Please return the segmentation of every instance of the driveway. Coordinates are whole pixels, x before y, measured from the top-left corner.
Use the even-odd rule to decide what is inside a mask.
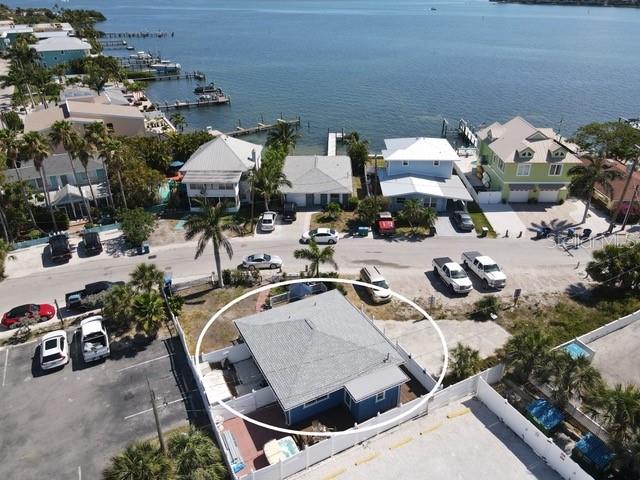
[[[521,218],[514,210],[511,205],[498,203],[500,204],[480,205],[486,217],[499,237],[505,236],[508,230],[510,236],[517,236],[521,232],[526,232],[527,228]],[[527,206],[530,204],[523,204]]]
[[[85,366],[76,354],[75,345],[71,347],[72,359],[63,369],[44,373],[32,359],[37,346],[35,342],[0,350],[0,375],[2,375],[0,421],[0,459],[2,478],[13,479],[57,478],[62,479],[97,479],[110,458],[134,440],[152,437],[156,432],[147,380],[157,396],[160,422],[165,431],[187,422],[187,411],[200,411],[199,396],[193,390],[193,383],[178,339],[155,340],[147,345],[112,345],[112,357],[105,361]]]
[[[437,236],[444,237],[456,237],[461,236],[476,237],[477,235],[475,231],[473,230],[469,232],[459,230],[452,224],[450,215],[438,215],[435,225],[437,234]]]
[[[600,233],[606,231],[609,225],[607,216],[599,211],[591,207],[585,223],[581,224],[585,208],[585,204],[582,200],[574,199],[568,199],[562,204],[512,204],[511,206],[528,230],[533,231],[537,228],[547,226],[556,231],[559,231],[579,224],[579,228],[590,228],[594,234]]]
[[[280,215],[279,214],[276,220],[276,226],[273,232],[264,232],[260,230],[259,221],[255,230],[256,238],[266,240],[285,241],[289,242],[292,241],[297,242],[305,231],[309,230],[311,218],[313,214],[318,213],[317,211],[298,211],[296,221],[291,223],[283,223]]]

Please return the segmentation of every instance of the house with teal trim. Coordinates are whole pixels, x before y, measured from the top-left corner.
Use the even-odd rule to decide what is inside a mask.
[[[566,199],[571,178],[568,172],[571,167],[582,164],[570,145],[552,129],[535,127],[524,119],[518,116],[503,124],[496,122],[478,131],[480,165],[477,174],[481,177],[485,188],[489,191],[501,192],[502,200],[511,203],[525,203],[531,201],[543,203],[554,203]]]
[[[287,425],[292,426],[339,406],[349,412],[355,422],[360,423],[400,404],[400,387],[410,379],[400,367],[404,362],[394,345],[373,323],[365,314],[350,303],[336,288],[324,293],[235,320],[235,324],[256,365],[273,392],[282,411]]]
[[[447,139],[437,138],[415,137],[417,138],[407,138],[385,139],[385,148],[382,153],[386,165],[377,171],[381,193],[390,200],[390,210],[400,210],[408,199],[418,199],[424,206],[434,208],[437,212],[446,211],[448,200],[472,201],[472,198],[460,178],[453,174],[454,162],[461,160]]]
[[[59,37],[52,37],[41,40],[32,47],[38,52],[42,66],[46,68],[50,68],[57,65],[69,62],[73,60],[82,59],[88,56],[91,50],[91,45],[87,42],[76,37],[64,36]]]

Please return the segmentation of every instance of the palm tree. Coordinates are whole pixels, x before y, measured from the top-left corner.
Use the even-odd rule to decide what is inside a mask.
[[[162,286],[164,281],[164,273],[160,270],[159,270],[155,264],[143,263],[139,263],[131,274],[130,274],[132,286],[145,293],[150,293],[156,286],[159,290]]]
[[[480,370],[481,362],[479,351],[475,350],[468,346],[458,343],[454,349],[450,351],[451,359],[451,369],[450,373],[451,377],[457,381],[464,379],[476,374]]]
[[[103,473],[103,480],[169,480],[173,478],[173,465],[170,459],[166,456],[157,448],[148,441],[143,442],[135,442],[127,447],[125,451],[113,457],[110,464]]]
[[[2,129],[0,132],[0,148],[16,173],[17,178],[20,183],[23,194],[25,199],[25,203],[29,216],[34,228],[41,230],[36,223],[31,206],[28,194],[24,187],[18,161],[19,156],[23,146],[23,141],[18,136],[17,132],[7,129]]]
[[[225,206],[221,202],[214,206],[209,203],[206,198],[200,198],[195,201],[200,209],[200,211],[190,215],[186,221],[184,226],[185,230],[185,238],[189,241],[199,235],[195,256],[196,259],[200,257],[210,240],[213,246],[214,258],[219,286],[224,288],[224,283],[221,268],[220,247],[224,248],[229,258],[233,258],[233,249],[230,242],[223,232],[223,218],[225,215]]]
[[[586,399],[587,410],[601,420],[611,437],[621,444],[626,444],[633,440],[633,438],[640,428],[640,389],[633,384],[625,385],[617,384],[613,389],[605,388],[600,389]]]
[[[599,373],[590,363],[589,359],[581,356],[574,358],[567,352],[563,350],[556,350],[549,357],[548,361],[536,373],[536,377],[547,384],[551,390],[551,398],[560,406],[565,406],[572,398],[577,397],[582,400],[601,386],[601,377]]]
[[[533,328],[527,328],[509,339],[505,347],[505,356],[507,366],[513,369],[514,373],[521,382],[526,382],[533,373],[541,368],[547,360],[552,343],[551,337],[542,332],[541,330]]]
[[[76,140],[73,146],[73,156],[78,159],[83,167],[88,184],[95,207],[98,208],[98,200],[95,194],[92,182],[88,171],[88,167],[89,161],[92,156],[90,152],[90,147],[85,139],[79,136],[77,136]]]
[[[136,326],[136,330],[144,332],[147,335],[153,335],[158,331],[166,317],[166,313],[164,301],[158,292],[154,291],[146,291],[135,297],[133,301],[132,310],[133,320]]]
[[[46,178],[45,164],[45,160],[49,157],[51,152],[47,143],[39,132],[31,131],[23,135],[25,153],[33,159],[34,165],[40,175],[43,186],[45,202],[49,210],[54,230],[57,232],[58,228],[53,209],[49,196],[49,190]]]
[[[119,184],[122,202],[125,209],[128,209],[122,176],[122,171],[126,159],[125,158],[124,147],[121,141],[113,139],[109,139],[100,146],[99,153],[100,158],[101,158],[106,166],[111,170],[115,171]]]
[[[292,183],[287,178],[280,168],[276,165],[263,164],[258,170],[254,171],[254,177],[251,183],[254,187],[256,192],[263,198],[266,210],[269,211],[269,200],[278,194],[281,187],[285,186],[292,187]]]
[[[275,128],[269,132],[266,144],[267,147],[276,146],[281,146],[289,152],[295,149],[296,144],[301,135],[300,135],[295,127],[288,123],[279,121]]]
[[[211,439],[202,431],[192,427],[188,432],[183,432],[177,433],[171,436],[168,443],[169,452],[175,463],[175,468],[177,476],[191,477],[196,478],[205,478],[211,480],[221,480],[226,478],[226,472],[220,452]]]
[[[170,120],[176,129],[177,129],[181,132],[183,132],[185,127],[187,126],[187,122],[184,116],[180,113],[176,113],[172,115],[171,114]]]
[[[11,251],[11,245],[7,242],[1,239],[0,240],[0,281],[5,278],[5,263],[6,259],[13,260],[16,258],[8,253]]]
[[[112,207],[114,206],[113,196],[106,163],[104,159],[99,156],[103,146],[109,140],[109,132],[103,122],[93,122],[85,127],[85,134],[84,138],[92,156],[95,159],[100,157],[105,175],[109,201]]]
[[[403,207],[399,213],[400,218],[409,224],[414,233],[418,227],[426,223],[426,210],[420,201],[420,200],[412,198],[413,199],[407,199]]]
[[[103,305],[102,310],[105,318],[119,330],[125,330],[129,328],[129,323],[133,315],[133,300],[135,293],[129,284],[123,285],[116,285],[107,292],[103,300]]]
[[[49,135],[51,146],[54,148],[62,145],[67,154],[72,171],[75,183],[78,188],[90,222],[93,223],[93,219],[91,213],[89,204],[86,199],[78,178],[74,163],[74,157],[76,149],[76,145],[80,137],[70,121],[60,120],[53,123]]]
[[[297,259],[302,259],[310,261],[310,269],[313,277],[318,277],[320,264],[324,264],[327,263],[331,265],[337,270],[338,266],[334,259],[335,251],[334,246],[328,246],[321,249],[312,238],[306,248],[294,250],[294,257]]]
[[[596,186],[600,185],[605,191],[605,193],[611,194],[613,188],[610,181],[623,178],[623,174],[610,166],[604,157],[599,156],[597,157],[588,158],[589,164],[576,165],[569,169],[568,173],[572,178],[570,185],[570,190],[584,197],[586,201],[585,209],[581,223],[586,221]]]

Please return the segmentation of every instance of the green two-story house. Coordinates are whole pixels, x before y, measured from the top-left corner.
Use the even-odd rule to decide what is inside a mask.
[[[502,200],[511,203],[520,203],[532,201],[543,203],[554,203],[565,199],[568,194],[568,187],[571,179],[568,173],[572,166],[582,164],[566,142],[550,128],[536,128],[521,117],[516,117],[503,124],[496,122],[482,129],[477,133],[481,163],[480,167],[484,186],[490,191],[501,192]]]

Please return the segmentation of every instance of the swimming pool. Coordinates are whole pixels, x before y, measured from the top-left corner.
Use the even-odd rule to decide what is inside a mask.
[[[591,359],[596,352],[583,343],[576,339],[563,346],[563,350],[567,352],[574,359],[582,357],[586,358]]]

